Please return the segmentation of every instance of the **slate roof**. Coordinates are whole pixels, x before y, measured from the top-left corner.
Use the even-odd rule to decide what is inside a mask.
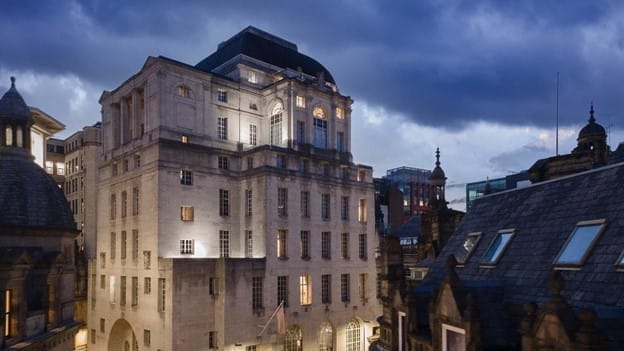
[[[22,120],[29,122],[32,122],[32,118],[28,107],[22,97],[18,92],[15,87],[15,78],[11,76],[11,86],[9,90],[4,94],[0,100],[0,118],[6,118]]]
[[[332,75],[325,67],[315,60],[310,57],[303,54],[299,53],[296,45],[292,43],[256,28],[249,26],[231,38],[221,43],[215,52],[198,63],[195,68],[210,72],[237,55],[242,54],[282,68],[289,68],[295,70],[299,68],[305,73],[315,77],[321,71],[324,75],[324,79],[332,84],[336,84]]]
[[[421,231],[421,216],[417,214],[414,215],[406,222],[397,229],[392,234],[400,239],[407,238],[419,238]]]
[[[527,187],[493,194],[477,199],[445,246],[438,259],[431,267],[421,287],[421,291],[438,288],[448,272],[446,259],[461,247],[468,233],[481,232],[482,237],[463,267],[455,267],[456,272],[463,283],[476,289],[481,283],[496,282],[503,292],[503,299],[506,304],[534,302],[540,305],[552,298],[547,281],[550,274],[554,271],[553,262],[579,221],[606,219],[606,226],[583,265],[577,270],[561,270],[565,284],[562,296],[574,308],[590,307],[594,309],[610,340],[620,346],[624,345],[624,271],[619,271],[615,263],[624,250],[624,162],[574,175],[540,183]],[[500,229],[515,229],[515,234],[494,268],[485,268],[480,265],[483,256]],[[492,305],[479,306],[481,311],[491,312]]]

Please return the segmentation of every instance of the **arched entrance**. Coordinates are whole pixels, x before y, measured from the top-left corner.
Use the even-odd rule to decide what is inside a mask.
[[[127,321],[123,319],[118,319],[114,324],[111,330],[108,343],[107,351],[138,351],[138,345],[135,334],[131,326]]]

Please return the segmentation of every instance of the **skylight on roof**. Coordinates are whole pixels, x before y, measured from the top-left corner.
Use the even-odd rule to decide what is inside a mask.
[[[455,254],[455,258],[460,265],[465,263],[480,240],[481,235],[480,231],[475,233],[469,233],[461,247],[459,248]]]
[[[496,237],[491,244],[483,258],[481,263],[487,265],[493,265],[497,263],[509,242],[514,234],[514,229],[508,229],[499,231]]]
[[[556,265],[561,265],[565,266],[576,265],[582,265],[602,230],[605,220],[598,220],[600,221],[582,222],[578,223],[574,230],[568,238],[559,254],[553,263]]]
[[[624,266],[624,252],[623,250],[622,254],[621,254],[616,262],[616,265],[620,266]]]

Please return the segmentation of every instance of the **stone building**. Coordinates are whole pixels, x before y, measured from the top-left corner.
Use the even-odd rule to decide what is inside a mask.
[[[250,26],[218,46],[218,50],[195,66],[162,57],[149,57],[141,70],[115,89],[102,93],[102,158],[99,167],[96,259],[90,263],[90,350],[296,350],[309,349],[336,350],[366,350],[380,311],[375,292],[375,250],[378,244],[374,220],[374,191],[371,167],[353,164],[351,152],[351,98],[341,94],[330,72],[313,59],[298,52],[297,45]]]
[[[2,328],[0,335],[0,347],[4,350],[70,350],[86,345],[86,335],[82,338],[78,331],[83,323],[75,320],[76,276],[75,238],[77,234],[75,223],[66,200],[56,182],[35,162],[31,150],[33,146],[31,130],[34,118],[15,86],[15,81],[12,77],[12,85],[0,100],[0,292],[0,317]]]

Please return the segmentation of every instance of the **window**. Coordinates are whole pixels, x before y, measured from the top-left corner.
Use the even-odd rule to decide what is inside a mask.
[[[122,231],[121,234],[121,255],[121,259],[126,259],[127,249],[127,233],[126,231]]]
[[[218,101],[222,102],[227,103],[228,99],[228,95],[227,91],[219,89],[217,92],[217,97]]]
[[[271,115],[270,122],[270,145],[280,145],[282,141],[282,111],[283,109],[281,103],[278,103],[274,108]]]
[[[360,300],[365,301],[366,301],[368,297],[367,290],[368,277],[367,273],[362,273],[360,274],[359,287],[359,292]]]
[[[65,167],[64,163],[60,162],[58,162],[56,163],[57,173],[59,175],[65,175]]]
[[[325,304],[330,304],[331,302],[331,275],[327,274],[323,274],[322,276],[321,274],[321,291],[322,297],[321,295],[322,303]]]
[[[254,161],[253,157],[248,157],[247,160],[247,169],[249,170],[254,168]]]
[[[150,330],[144,330],[143,332],[144,346],[145,346],[149,347],[151,344],[151,334]]]
[[[300,276],[300,305],[310,305],[312,302],[312,284],[310,275],[304,274]]]
[[[303,351],[302,342],[302,331],[300,327],[295,325],[289,327],[286,331],[284,338],[284,346],[283,351]]]
[[[217,138],[221,140],[227,140],[227,118],[219,117],[217,119]]]
[[[299,171],[303,173],[308,173],[309,171],[309,160],[307,159],[300,159],[299,167]]]
[[[186,135],[182,135],[181,138],[181,142],[185,144],[189,142],[189,137]]]
[[[91,344],[95,344],[96,342],[96,330],[94,329],[90,329],[90,335],[89,337],[91,341]],[[9,335],[4,335],[7,336]]]
[[[302,191],[301,193],[300,204],[300,208],[301,216],[304,217],[308,217],[310,216],[309,209],[309,192],[307,191]]]
[[[554,262],[555,265],[560,266],[571,266],[582,265],[589,254],[593,246],[603,230],[605,222],[604,220],[599,220],[597,221],[587,221],[578,223],[573,231],[570,235]]]
[[[474,249],[479,241],[481,236],[481,232],[476,232],[474,233],[469,233],[466,238],[463,244],[457,251],[455,254],[455,257],[459,265],[465,264]]]
[[[285,188],[278,188],[277,205],[277,211],[279,216],[287,216],[287,199],[288,201],[287,194],[287,189]]]
[[[364,233],[359,235],[359,258],[363,260],[367,260],[367,234]]]
[[[282,229],[278,230],[277,237],[277,257],[282,259],[286,259],[288,257],[287,250],[287,231]]]
[[[220,216],[229,216],[229,192],[228,190],[220,189],[219,192],[219,210]]]
[[[360,199],[359,201],[358,214],[358,218],[359,222],[366,222],[367,220],[367,204],[366,199]]]
[[[128,172],[129,168],[129,161],[128,159],[124,159],[123,162],[123,170],[124,172]]]
[[[343,152],[345,151],[344,142],[344,132],[337,132],[336,143],[336,148],[338,152]]]
[[[121,217],[124,218],[127,216],[127,193],[128,192],[124,191],[121,194]]]
[[[621,255],[619,257],[616,262],[616,265],[619,266],[624,266],[624,250]],[[622,267],[618,267],[620,268]]]
[[[321,215],[322,219],[327,220],[330,218],[330,195],[328,194],[322,194],[321,197]]]
[[[115,162],[112,166],[112,176],[117,176],[118,174],[118,164],[116,163]]]
[[[150,294],[151,292],[151,278],[149,277],[145,277],[144,280],[144,294]]]
[[[213,296],[217,296],[219,292],[218,279],[213,277],[210,277],[209,280],[209,295]]]
[[[219,232],[219,245],[220,257],[229,257],[229,231],[221,230]]]
[[[177,95],[182,97],[189,98],[191,97],[191,89],[188,87],[183,85],[179,85],[177,88]]]
[[[321,235],[321,255],[323,259],[330,259],[331,257],[331,233],[329,232],[322,232]]]
[[[218,168],[221,169],[225,169],[225,170],[229,169],[229,158],[225,156],[218,156]]]
[[[287,160],[285,155],[277,154],[276,157],[276,167],[282,169],[286,169],[287,167]]]
[[[357,181],[362,182],[364,182],[366,179],[366,171],[364,170],[359,170],[357,174]]]
[[[115,232],[111,232],[110,239],[110,256],[111,260],[116,258],[116,234]]]
[[[106,263],[106,254],[103,252],[101,252],[100,255],[100,262],[102,270],[104,267],[105,269]]]
[[[113,275],[109,276],[109,301],[112,305],[113,304],[116,302],[115,297],[115,285],[116,281],[115,280],[115,276],[111,276]]]
[[[460,328],[455,327],[442,323],[442,350],[445,351],[456,351],[454,350],[462,351],[466,350],[465,330]]]
[[[135,216],[139,214],[139,188],[134,186],[133,191],[132,208],[132,212],[133,216]]]
[[[8,289],[4,291],[3,295],[4,303],[4,307],[5,305],[3,318],[4,320],[3,332],[4,337],[8,337],[11,336],[11,319],[12,309],[11,298],[12,290]]]
[[[314,146],[318,148],[323,148],[323,149],[327,148],[327,120],[318,118],[313,118],[314,134]]]
[[[283,305],[284,307],[288,306],[288,276],[278,276],[277,279],[277,302],[278,304],[282,302],[283,300]]]
[[[134,158],[134,166],[135,168],[139,168],[141,164],[141,159],[140,155],[135,155]]]
[[[259,309],[263,308],[263,278],[261,277],[253,277],[252,280],[252,308],[255,309]]]
[[[180,254],[194,254],[194,240],[188,239],[184,239],[180,240]]]
[[[341,197],[341,219],[346,220],[350,219],[349,218],[349,197]]]
[[[346,351],[361,351],[360,338],[360,327],[359,323],[356,319],[352,319],[347,325],[346,330]]]
[[[296,124],[296,142],[301,145],[301,144],[305,144],[305,122],[303,121],[297,121]]]
[[[257,76],[255,71],[250,71],[252,70],[248,71],[248,82],[253,83],[255,83],[254,84],[258,82]]]
[[[337,119],[344,119],[344,109],[340,107],[336,107],[335,111]]]
[[[349,233],[342,233],[341,236],[341,254],[343,259],[348,259],[350,258],[349,253]]]
[[[99,323],[99,330],[102,334],[103,333],[105,332],[105,320],[104,318],[100,318]]]
[[[252,190],[245,190],[245,215],[248,216],[252,216],[253,210],[253,195]]]
[[[158,307],[157,307],[159,312],[163,312],[165,311],[166,299],[166,288],[165,279],[163,278],[159,278],[158,281],[158,293],[159,291],[158,298]]]
[[[137,306],[138,304],[138,277],[132,277],[132,284],[131,301],[131,305],[133,306]]]
[[[245,351],[257,351],[257,345],[248,345],[247,347],[246,345]]]
[[[341,301],[344,302],[349,302],[350,300],[350,275],[348,274],[341,274]]]
[[[143,251],[144,261],[144,269],[150,269],[151,263],[151,251]]]
[[[332,325],[328,322],[322,322],[319,332],[319,351],[334,351],[334,330]]]
[[[180,209],[181,209],[180,214],[181,212],[181,220],[184,221],[193,221],[194,219],[194,207],[192,206],[181,206]]]
[[[106,287],[106,275],[102,274],[101,276],[100,274],[100,289],[105,289]]]
[[[306,101],[304,96],[298,95],[296,97],[296,107],[303,108],[307,107],[306,106]]]
[[[485,265],[495,265],[511,239],[514,233],[514,230],[502,230],[497,233],[497,235],[489,247],[482,259],[481,263]]]
[[[245,257],[250,258],[254,257],[253,256],[253,235],[251,230],[246,230],[245,233]]]
[[[193,172],[189,170],[180,170],[179,177],[180,175],[180,184],[185,185],[192,185],[193,183]]]
[[[301,258],[304,259],[309,259],[310,257],[310,232],[308,231],[302,231],[300,232],[301,238]]]
[[[45,164],[45,169],[48,174],[53,174],[54,172],[54,165],[52,161],[46,161]]]
[[[110,199],[110,219],[113,220],[116,218],[116,196],[115,194],[111,194]]]
[[[249,127],[249,143],[254,146],[257,145],[257,126],[254,124],[250,124]]]
[[[340,170],[340,178],[344,180],[348,180],[349,179],[349,175],[348,168],[346,167],[340,167],[339,172]]]
[[[209,331],[209,348],[214,349],[218,348],[217,343],[217,332],[215,331]]]
[[[125,306],[126,304],[126,276],[121,276],[120,281],[120,306]]]

